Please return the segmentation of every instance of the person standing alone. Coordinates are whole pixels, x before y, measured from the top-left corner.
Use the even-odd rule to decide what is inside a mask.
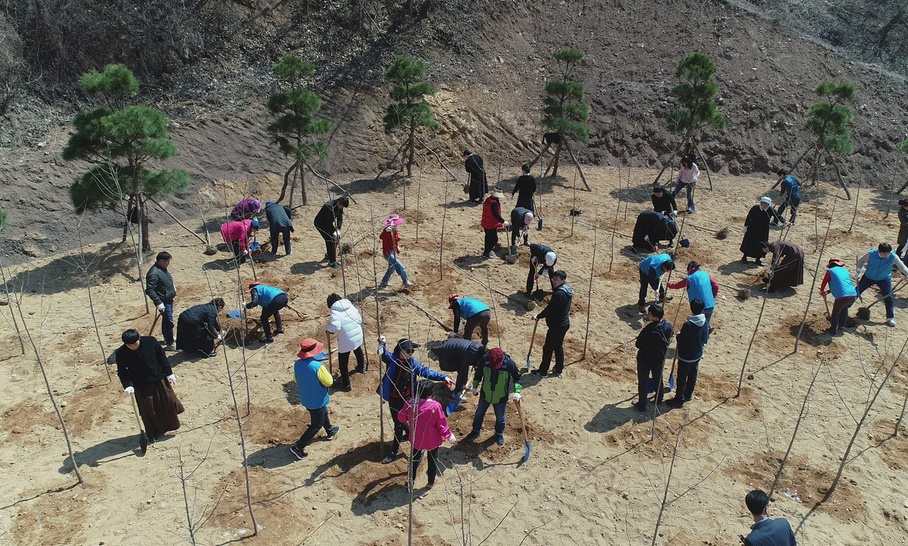
[[[391,214],[384,221],[384,228],[380,236],[383,255],[388,263],[388,267],[380,283],[379,288],[386,288],[392,274],[396,271],[401,278],[403,284],[404,290],[409,290],[411,287],[406,269],[399,259],[400,251],[400,236],[398,230],[399,226],[404,223],[404,219],[396,214]]]
[[[174,334],[173,303],[175,299],[175,288],[172,276],[168,270],[172,257],[167,251],[158,253],[155,262],[149,269],[146,275],[146,294],[152,301],[161,317],[162,323],[162,333],[165,343],[164,349],[168,351],[173,350]]]
[[[490,258],[492,252],[498,244],[498,230],[505,226],[505,221],[501,214],[501,200],[504,196],[499,192],[495,192],[488,197],[483,204],[483,208],[481,220],[481,226],[484,231],[484,244],[482,256],[485,258]]]
[[[334,440],[340,428],[331,424],[328,409],[330,398],[328,388],[332,386],[333,379],[328,370],[323,366],[323,362],[328,358],[321,343],[314,339],[307,338],[300,341],[299,346],[298,358],[294,364],[294,375],[297,386],[300,404],[306,408],[310,415],[310,424],[304,433],[290,449],[291,454],[300,460],[307,456],[305,449],[321,428],[325,430],[327,440]]]
[[[566,283],[566,272],[559,270],[550,275],[550,280],[553,292],[549,303],[545,309],[536,316],[535,320],[545,319],[548,328],[543,347],[542,361],[539,367],[534,373],[542,377],[547,376],[553,353],[555,358],[555,366],[553,370],[553,376],[558,377],[562,374],[564,367],[564,350],[563,345],[565,336],[570,327],[570,315],[573,292],[572,287]]]
[[[484,169],[484,163],[482,158],[469,150],[464,150],[463,154],[465,171],[469,174],[469,201],[476,203],[480,203],[485,195],[488,191],[488,186],[486,173]]]

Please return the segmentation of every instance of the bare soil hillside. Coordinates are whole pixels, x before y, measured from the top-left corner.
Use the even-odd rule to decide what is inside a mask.
[[[619,182],[615,168],[589,168],[593,192],[573,191],[573,176],[540,182],[546,226],[530,238],[553,245],[575,291],[565,374],[559,379],[524,378],[524,410],[533,448],[531,460],[520,466],[522,443],[517,416],[511,407],[504,447],[493,445],[489,416],[478,444],[441,449],[442,478],[414,507],[414,544],[650,544],[668,475],[672,476],[656,545],[732,545],[750,524],[742,499],[751,487],[767,488],[788,445],[814,367],[822,366],[771,511],[797,526],[799,544],[902,544],[908,538],[904,434],[891,435],[908,391],[907,375],[899,367],[868,414],[835,494],[817,509],[869,399],[908,333],[904,300],[897,301],[897,328],[885,327],[880,306],[841,337],[825,337],[822,299],[814,294],[799,352],[793,354],[794,336],[814,285],[813,266],[833,256],[852,261],[882,238],[893,240],[898,224],[879,192],[863,190],[858,208],[825,191],[808,190],[798,223],[787,236],[808,254],[804,286],[771,296],[754,287],[760,268],[738,262],[743,216],[772,180],[718,175],[714,191],[700,190],[698,214],[684,220],[684,236],[692,242],[676,259],[700,261],[720,283],[714,326],[693,401],[681,409],[643,416],[630,407],[636,390],[633,339],[642,324],[636,306],[638,256],[626,250],[635,215],[647,207],[652,170],[632,169],[629,183]],[[0,454],[0,537],[8,544],[180,544],[189,542],[178,464],[195,471],[185,489],[199,544],[222,544],[248,534],[252,524],[245,510],[242,463],[223,356],[207,359],[172,353],[178,393],[186,407],[180,431],[138,457],[135,417],[115,378],[109,385],[102,362],[126,327],[148,331],[153,316],[146,314],[128,250],[106,242],[85,249],[96,268],[91,275],[79,273],[73,253],[57,253],[11,269],[14,286],[24,285],[22,308],[69,427],[85,485],[72,487],[73,474],[32,353],[22,355],[5,305],[0,340]],[[296,341],[305,335],[323,338],[324,298],[330,291],[345,292],[363,307],[371,353],[377,332],[371,233],[378,218],[395,209],[408,219],[402,231],[402,259],[419,287],[407,296],[393,288],[380,293],[382,334],[393,340],[408,334],[420,341],[444,337],[444,331],[419,308],[450,324],[446,296],[454,291],[495,301],[493,340],[523,364],[533,322],[520,295],[528,266],[525,247],[517,264],[480,259],[479,208],[468,205],[443,170],[418,170],[410,185],[350,183],[358,203],[347,211],[344,238],[352,247],[339,271],[318,265],[324,247],[309,225],[317,206],[300,208],[292,255],[256,265],[257,276],[287,289],[302,318],[285,311],[286,333],[269,346],[253,342],[244,350],[231,343],[227,350],[242,416],[258,535],[249,544],[405,545],[408,512],[404,461],[381,465],[376,360],[366,375],[354,376],[352,393],[333,393],[330,416],[342,429],[334,442],[315,441],[304,461],[291,460],[285,447],[303,431],[309,419],[295,401],[292,365]],[[175,256],[171,267],[178,287],[177,312],[218,294],[237,306],[237,275],[225,252],[207,257],[196,238],[174,226],[157,225],[154,236]],[[246,191],[274,193],[278,178],[217,180],[218,196],[232,202]],[[687,304],[676,291],[666,315],[678,328],[687,316]],[[457,437],[467,434],[475,400],[450,419]],[[99,348],[92,329],[86,289],[91,284],[103,348]],[[734,397],[746,347],[754,337],[740,396]],[[821,257],[817,250],[833,210],[827,246]],[[497,185],[507,193],[513,183],[507,172]],[[242,281],[254,275],[248,263],[238,273]],[[583,210],[572,229],[569,209]],[[541,335],[530,358],[539,363]],[[765,301],[765,311],[754,336],[757,314]],[[363,180],[363,174],[347,173],[343,180]],[[724,226],[731,234],[725,240],[715,238]],[[426,484],[422,469],[415,485]]]

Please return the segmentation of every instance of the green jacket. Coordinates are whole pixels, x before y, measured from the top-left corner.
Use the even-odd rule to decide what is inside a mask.
[[[491,367],[487,356],[476,367],[473,382],[473,389],[478,388],[482,384],[480,395],[482,399],[491,404],[496,404],[506,400],[510,392],[519,393],[522,387],[518,382],[521,376],[516,364],[510,356],[505,354],[501,367],[496,370]]]

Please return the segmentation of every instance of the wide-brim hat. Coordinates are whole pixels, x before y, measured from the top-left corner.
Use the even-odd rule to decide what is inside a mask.
[[[299,351],[297,354],[298,357],[303,359],[310,358],[317,355],[322,352],[324,348],[322,343],[315,339],[311,338],[305,338],[299,341]]]
[[[502,200],[505,198],[504,194],[501,192],[496,191],[491,194],[492,196],[493,197],[497,199]]]
[[[383,223],[385,228],[392,227],[396,227],[401,225],[405,223],[405,219],[397,214],[392,214],[384,219]]]

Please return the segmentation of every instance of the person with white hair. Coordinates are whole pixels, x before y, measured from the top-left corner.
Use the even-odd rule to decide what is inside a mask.
[[[530,255],[529,270],[526,285],[526,295],[531,297],[534,286],[540,277],[544,272],[548,275],[555,271],[555,267],[558,257],[551,247],[538,243],[530,244]]]
[[[524,244],[528,244],[528,230],[534,219],[534,213],[529,209],[522,207],[515,207],[511,213],[511,246],[513,251],[516,247],[518,236],[522,234]]]
[[[746,230],[740,248],[742,255],[741,263],[747,263],[747,258],[754,258],[757,265],[762,265],[762,259],[766,253],[764,245],[769,239],[770,221],[774,219],[783,222],[772,206],[772,200],[764,195],[749,211],[744,224]]]

